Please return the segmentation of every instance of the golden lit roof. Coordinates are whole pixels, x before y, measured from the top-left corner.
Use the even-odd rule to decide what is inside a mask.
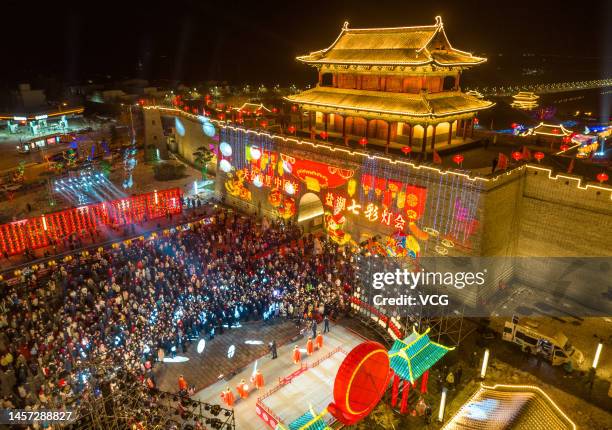
[[[485,58],[476,57],[469,53],[453,48],[450,44],[445,33],[441,18],[437,16],[435,25],[410,27],[359,29],[350,29],[346,21],[340,34],[330,47],[296,58],[301,62],[317,65],[333,64],[340,65],[375,65],[394,66],[436,64],[442,66],[454,66],[478,64],[484,62]]]
[[[306,110],[315,108],[320,111],[344,111],[353,115],[368,116],[368,113],[380,116],[409,117],[441,117],[476,111],[491,107],[493,103],[459,92],[446,92],[430,94],[424,92],[417,94],[371,91],[317,86],[310,90],[294,95],[285,98],[290,101],[302,105]]]

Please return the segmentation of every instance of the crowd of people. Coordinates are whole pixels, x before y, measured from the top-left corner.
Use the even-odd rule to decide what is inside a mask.
[[[136,375],[144,386],[155,387],[155,379],[152,369],[158,360],[189,348],[190,341],[205,336],[211,337],[246,320],[265,320],[278,317],[318,319],[322,321],[346,306],[346,295],[354,275],[354,269],[349,251],[309,235],[304,236],[297,225],[266,221],[260,222],[219,207],[206,222],[195,222],[148,239],[97,251],[91,255],[75,254],[72,260],[47,267],[47,273],[23,272],[18,282],[4,283],[0,287],[0,394],[3,408],[35,408],[58,409],[88,396],[100,395],[99,382],[106,377],[99,369],[116,369]]]

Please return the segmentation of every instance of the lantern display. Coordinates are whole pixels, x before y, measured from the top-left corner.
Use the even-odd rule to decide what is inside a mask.
[[[268,200],[272,207],[277,208],[281,205],[282,199],[282,195],[280,191],[279,190],[275,190],[271,192],[270,192],[268,196]]]
[[[565,144],[563,144],[560,146],[560,150],[564,152],[568,150],[569,149],[569,145]]]
[[[596,178],[599,182],[600,183],[607,182],[609,178],[608,174],[604,172],[603,172],[596,174]]]
[[[289,125],[287,129],[287,130],[290,134],[294,134],[296,131],[296,127],[292,125]]]
[[[206,136],[210,137],[214,137],[216,132],[215,127],[211,122],[207,121],[202,126],[203,132]]]
[[[534,154],[534,158],[539,162],[545,157],[544,153],[539,151]]]
[[[221,142],[220,146],[220,150],[223,156],[228,157],[230,157],[232,154],[232,147],[226,142]]]
[[[0,252],[10,255],[21,254],[26,248],[35,249],[46,247],[52,238],[74,235],[81,235],[85,232],[97,231],[100,225],[124,225],[141,222],[144,218],[153,219],[165,216],[169,213],[175,214],[182,212],[181,197],[181,192],[179,188],[173,188],[119,199],[46,214],[36,217],[0,225]],[[89,251],[83,251],[81,256],[89,256]],[[54,262],[50,260],[49,265],[54,266]],[[68,261],[73,257],[68,256]]]
[[[461,154],[457,154],[452,157],[453,161],[454,162],[458,165],[461,165],[464,160],[464,156]]]
[[[284,188],[285,192],[290,195],[293,195],[295,192],[295,186],[290,182],[286,182]]]
[[[226,173],[229,173],[232,169],[232,167],[229,161],[225,159],[224,159],[220,161],[219,166],[222,171]]]
[[[401,149],[402,152],[406,155],[410,154],[412,152],[412,148],[409,146],[403,146]]]
[[[519,161],[523,158],[522,153],[518,151],[513,151],[511,155],[512,157],[515,161]]]
[[[260,121],[260,126],[264,128],[266,128],[268,126],[268,122],[267,120],[264,120]]]
[[[363,146],[366,146],[368,143],[368,139],[364,137],[363,137],[359,140],[359,144]]]
[[[259,148],[252,146],[249,150],[250,157],[251,159],[256,161],[260,159],[261,157],[261,151]]]

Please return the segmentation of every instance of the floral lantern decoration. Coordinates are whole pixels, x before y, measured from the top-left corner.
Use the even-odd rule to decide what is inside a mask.
[[[281,205],[282,199],[282,195],[280,191],[278,190],[273,190],[268,196],[268,200],[272,207],[277,208]]]

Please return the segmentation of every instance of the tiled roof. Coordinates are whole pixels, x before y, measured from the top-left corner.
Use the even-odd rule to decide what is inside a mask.
[[[429,329],[424,333],[419,335],[416,331],[403,340],[396,340],[389,353],[390,359],[390,366],[395,373],[401,378],[409,381],[413,383],[417,380],[449,351],[453,349],[431,341],[428,335]]]
[[[468,65],[481,63],[487,60],[473,55],[469,53],[455,49],[449,43],[445,33],[441,19],[437,16],[435,25],[412,27],[357,29],[350,29],[346,22],[337,40],[328,48],[296,58],[304,63],[325,64],[397,65],[418,65],[434,63],[441,65]],[[431,44],[435,39],[441,40],[443,45]]]
[[[345,111],[355,114],[367,114],[368,112],[387,115],[426,117],[438,117],[485,109],[493,105],[493,103],[461,92],[423,93],[417,94],[358,90],[318,86],[298,94],[286,97],[290,102],[317,107],[327,107],[334,110]]]
[[[320,418],[313,416],[312,412],[309,411],[304,414],[289,424],[289,430],[325,430],[329,428],[324,420]]]

